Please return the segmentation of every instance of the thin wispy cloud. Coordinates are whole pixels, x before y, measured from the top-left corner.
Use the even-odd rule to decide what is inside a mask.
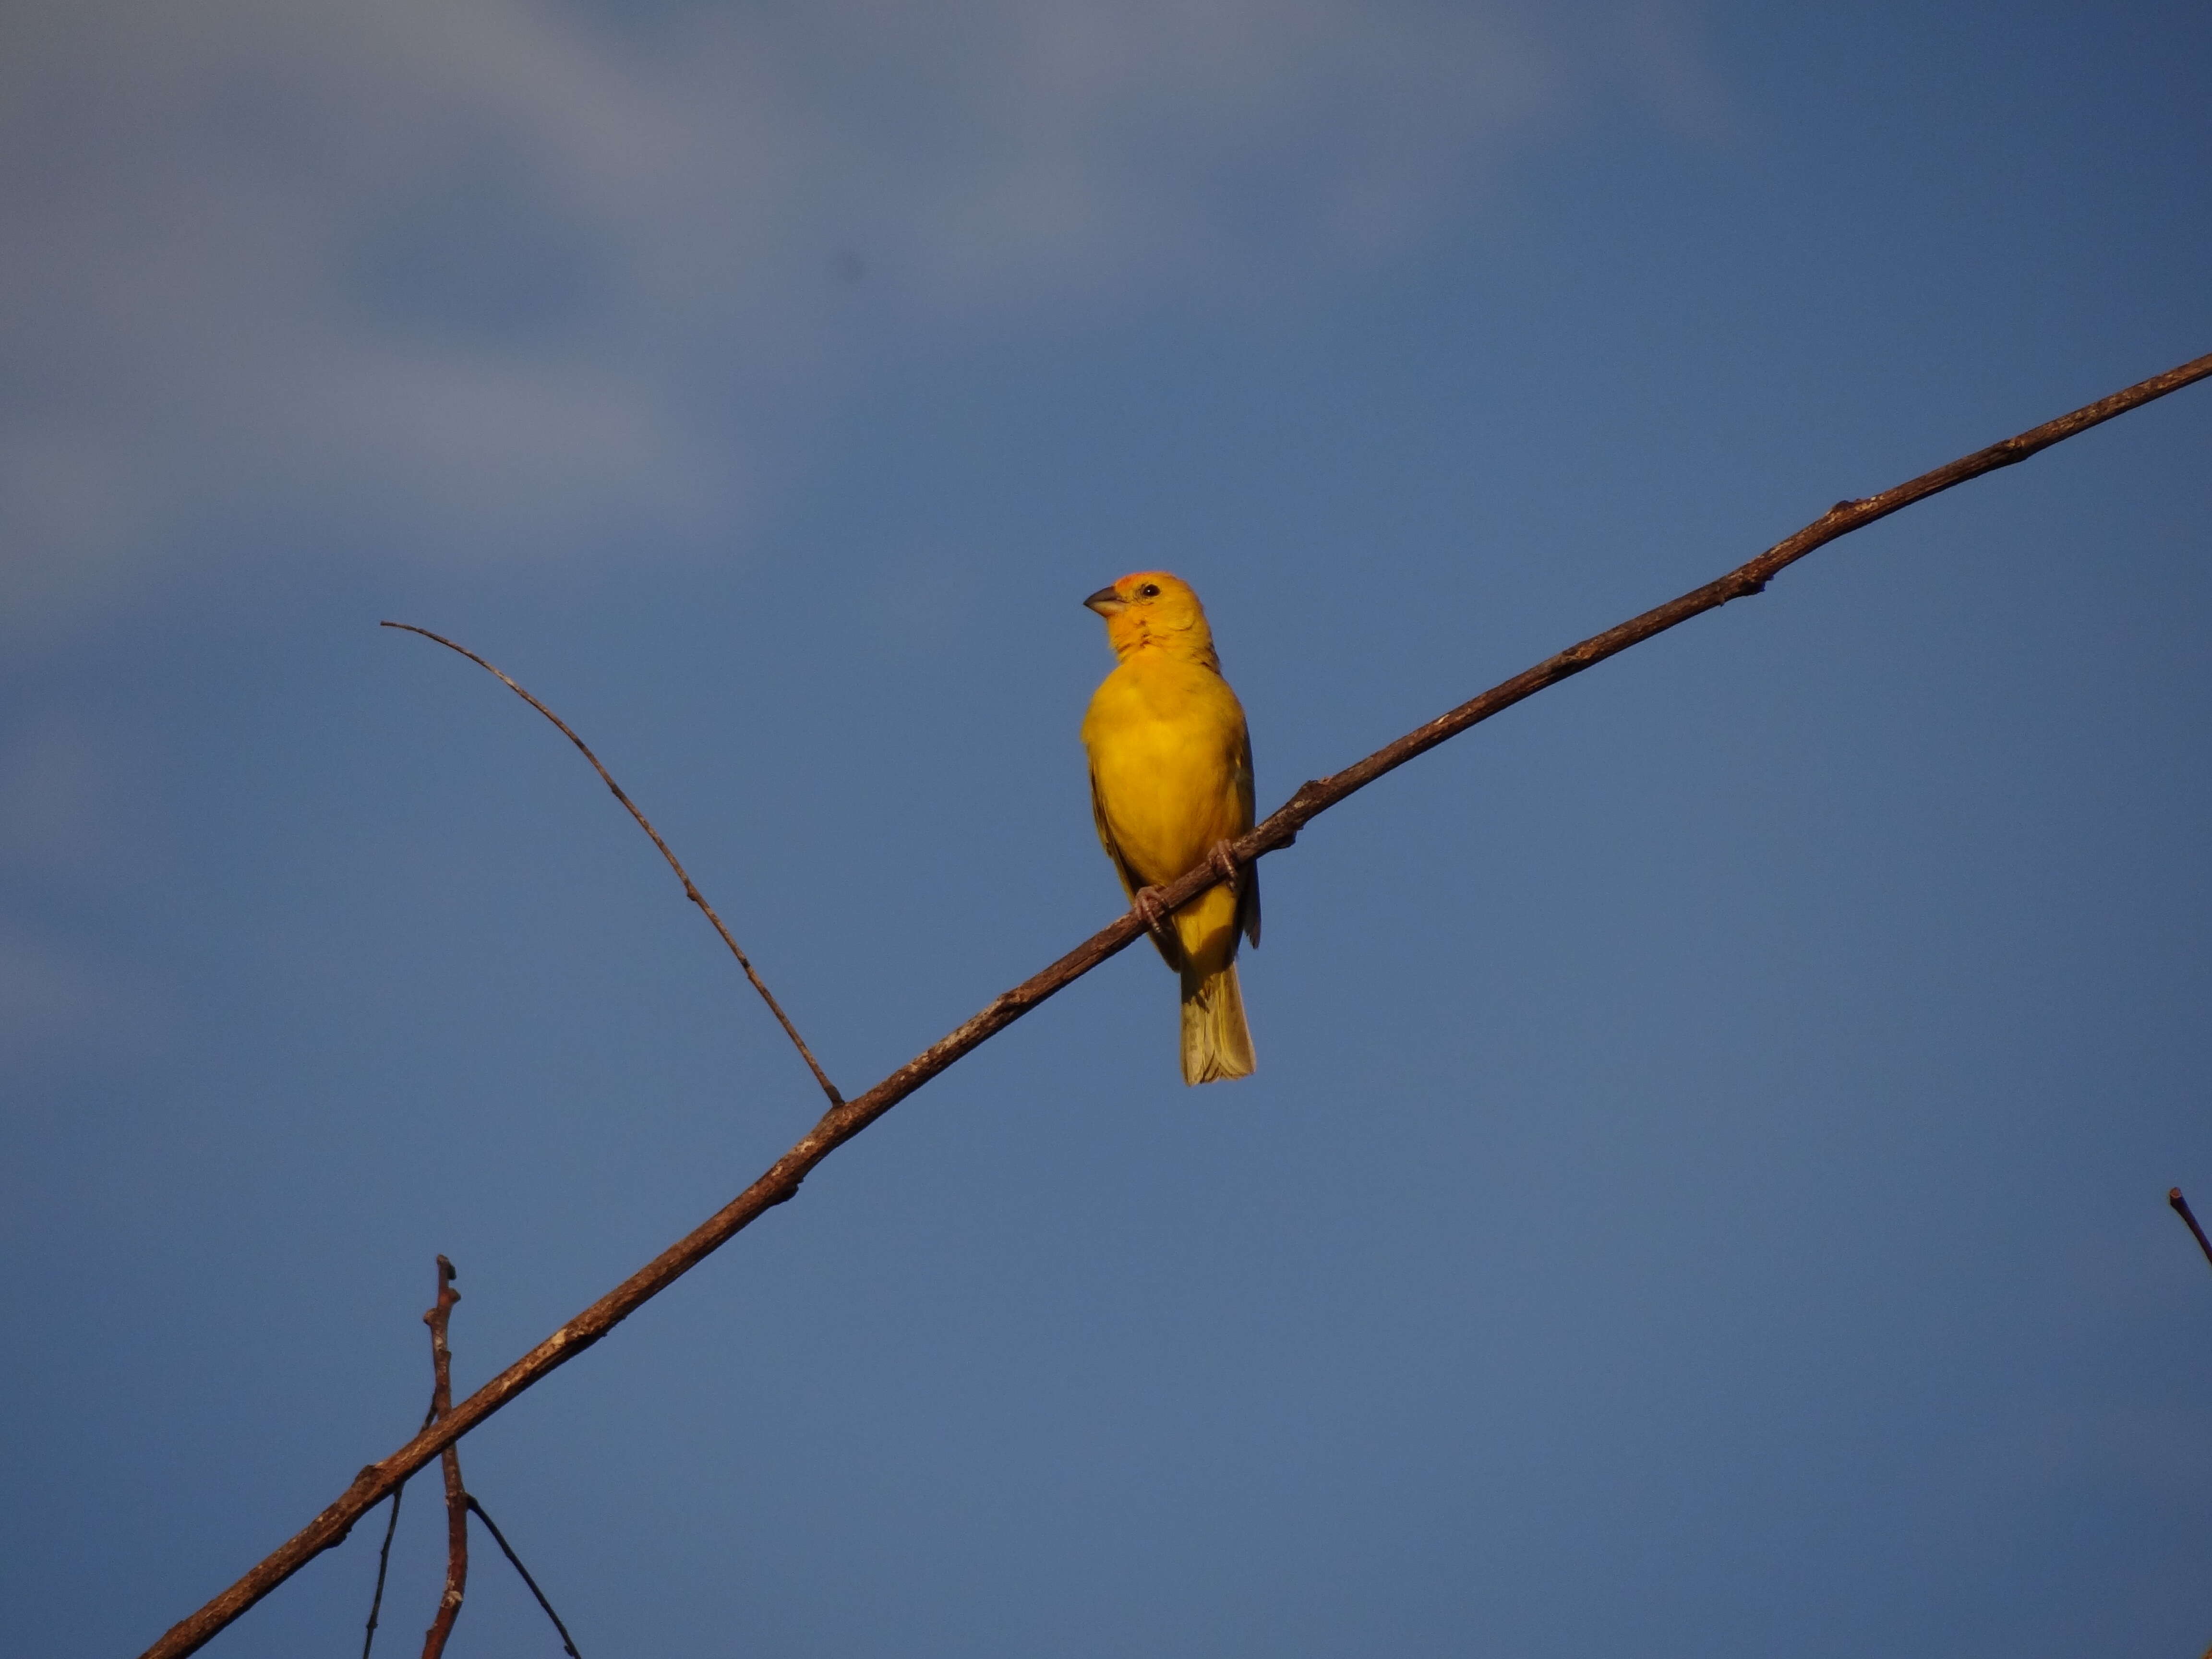
[[[0,60],[0,142],[15,159],[1,231],[0,570],[21,614],[100,604],[186,549],[249,534],[279,545],[403,548],[432,558],[554,554],[712,535],[799,459],[811,417],[836,402],[879,332],[1034,326],[1115,303],[1296,286],[1399,256],[1473,211],[1511,156],[1595,107],[1631,100],[1664,126],[1695,125],[1699,83],[1687,32],[1668,12],[1250,0],[1209,5],[978,3],[925,9],[851,0],[775,12],[681,4],[591,7],[519,0],[356,8],[222,0],[190,9],[47,3],[15,9]]]

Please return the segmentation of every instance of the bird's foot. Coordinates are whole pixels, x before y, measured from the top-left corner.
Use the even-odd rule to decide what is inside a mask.
[[[1158,896],[1158,889],[1149,885],[1137,889],[1132,897],[1132,908],[1148,932],[1164,948],[1170,947],[1173,941],[1169,925],[1169,913]]]
[[[1224,839],[1214,843],[1209,850],[1206,860],[1207,866],[1220,876],[1233,888],[1238,881],[1241,870],[1232,854],[1230,841]]]

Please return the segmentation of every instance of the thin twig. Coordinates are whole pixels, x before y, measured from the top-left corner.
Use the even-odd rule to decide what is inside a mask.
[[[386,1585],[389,1557],[404,1491],[404,1483],[392,1493],[391,1510],[379,1555],[379,1564],[374,1595],[366,1626],[362,1659],[369,1659],[379,1618],[381,1600]]]
[[[441,1452],[447,1513],[448,1554],[446,1583],[435,1617],[425,1637],[422,1659],[441,1659],[462,1605],[467,1578],[467,1496],[462,1482],[456,1441],[449,1441]],[[431,1333],[434,1367],[433,1419],[449,1416],[452,1412],[448,1333],[451,1311],[461,1297],[453,1285],[456,1270],[441,1253],[436,1259],[440,1285],[436,1303],[422,1316]]]
[[[2212,1264],[2212,1239],[2209,1239],[2179,1188],[2171,1188],[2168,1196],[2169,1204],[2185,1223],[2208,1261],[2208,1264]]]
[[[431,630],[409,623],[385,620],[380,626],[416,633],[469,659],[499,679],[568,737],[657,848],[683,885],[685,895],[708,920],[799,1053],[834,1109],[845,1102],[756,969],[658,831],[614,779],[592,750],[561,717],[501,670],[472,651]]]
[[[366,1626],[362,1659],[369,1659],[387,1575],[389,1555],[392,1544],[405,1484],[404,1480],[392,1489],[391,1511],[380,1547],[375,1587]],[[436,1420],[439,1409],[434,1384],[433,1401],[423,1419],[423,1427]]]
[[[142,1659],[182,1659],[323,1551],[340,1542],[356,1521],[404,1478],[586,1348],[770,1208],[791,1200],[814,1166],[927,1082],[1038,1005],[1139,938],[1144,924],[1130,911],[1031,978],[999,996],[979,1012],[859,1097],[825,1113],[812,1129],[731,1202],[495,1376],[445,1418],[380,1462],[363,1468],[344,1492],[290,1540],[149,1649]],[[1760,590],[1776,573],[1821,545],[1945,489],[2001,468],[2212,374],[2209,354],[1873,497],[1838,503],[1820,519],[1720,580],[1553,656],[1328,778],[1306,782],[1283,807],[1230,848],[1237,866],[1287,846],[1313,817],[1406,761],[1555,683],[1698,614]],[[1225,878],[1209,862],[1156,890],[1161,907],[1174,910]]]
[[[510,1545],[494,1520],[472,1495],[465,1499],[469,1509],[475,1513],[490,1532],[495,1541],[543,1608],[560,1635],[564,1650],[573,1659],[581,1659],[568,1632],[532,1575]]]

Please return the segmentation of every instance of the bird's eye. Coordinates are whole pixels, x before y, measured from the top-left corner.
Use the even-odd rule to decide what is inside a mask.
[[[1147,583],[1141,586],[1139,591],[1139,597],[1147,599],[1158,597],[1161,591],[1157,584]]]

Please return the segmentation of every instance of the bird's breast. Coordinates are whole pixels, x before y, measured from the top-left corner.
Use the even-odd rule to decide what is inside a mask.
[[[1098,801],[1122,856],[1138,878],[1149,884],[1170,880],[1200,861],[1212,844],[1249,830],[1237,779],[1244,743],[1244,720],[1234,695],[1216,673],[1191,665],[1149,663],[1139,658],[1118,668],[1098,689],[1082,730]]]

